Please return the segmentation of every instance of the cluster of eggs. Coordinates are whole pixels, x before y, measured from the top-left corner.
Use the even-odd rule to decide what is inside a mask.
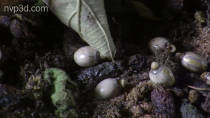
[[[102,99],[106,99],[114,97],[120,94],[121,90],[126,86],[127,81],[123,79],[118,80],[115,78],[107,78],[109,79],[105,79],[99,83],[98,84],[95,89],[95,91],[97,98]],[[100,54],[97,50],[90,46],[86,46],[79,48],[74,54],[74,59],[75,63],[81,67],[89,67],[94,65],[100,62],[101,58],[100,59]]]
[[[149,77],[151,81],[155,84],[160,84],[166,86],[171,86],[175,83],[175,79],[173,74],[170,68],[169,68],[164,65],[160,65],[156,62],[152,62],[151,67],[151,69],[149,73]],[[203,57],[193,52],[187,52],[185,53],[177,53],[177,56],[180,57],[182,66],[189,70],[190,71],[194,72],[199,73],[203,72],[207,70],[208,64],[207,60]],[[161,37],[157,37],[157,38],[152,39],[149,44],[150,49],[154,54],[159,53],[163,50],[165,50],[169,52],[170,53],[172,53],[176,51],[176,47],[172,44],[165,38]]]
[[[173,86],[175,82],[175,78],[173,73],[170,68],[165,65],[160,65],[160,64],[156,62],[152,62],[151,67],[151,69],[149,73],[149,77],[152,83],[160,85],[169,86]],[[126,81],[124,80],[118,80],[113,78],[109,78],[100,82],[96,87],[95,91],[98,98],[105,99],[113,97],[119,95],[119,94],[122,89],[126,85]],[[178,53],[176,54],[180,56],[182,66],[189,70],[193,72],[203,72],[207,70],[208,63],[206,59],[203,57],[193,52],[187,52],[185,53]],[[82,47],[75,52],[74,55],[74,60],[76,64],[82,67],[87,67],[92,66],[96,64],[101,60],[100,58],[100,54],[97,50],[90,46],[84,46],[86,47]],[[157,37],[152,39],[149,43],[149,47],[152,53],[155,54],[159,54],[163,51],[166,51],[170,53],[175,53],[176,49],[175,45],[171,44],[166,38],[162,37]]]

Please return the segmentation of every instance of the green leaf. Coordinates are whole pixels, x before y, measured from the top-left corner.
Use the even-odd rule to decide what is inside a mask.
[[[91,46],[99,51],[102,58],[112,59],[113,61],[116,51],[115,46],[112,38],[111,35],[108,24],[107,19],[106,13],[104,7],[104,0],[43,0],[49,7],[51,10],[60,20],[62,22],[67,26],[72,28],[73,29],[79,34],[81,38]]]

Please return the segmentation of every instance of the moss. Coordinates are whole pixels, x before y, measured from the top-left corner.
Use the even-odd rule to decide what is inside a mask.
[[[108,100],[110,101],[102,101],[97,103],[97,106],[95,110],[92,118],[100,118],[98,117],[105,118],[127,118],[127,115],[123,104],[121,103],[124,102],[125,98],[124,100],[125,97],[124,96],[120,96],[115,98]]]
[[[48,68],[44,73],[44,79],[51,85],[52,85],[53,90],[54,90],[51,96],[52,103],[56,108],[55,114],[60,118],[78,118],[78,114],[76,112],[76,104],[75,97],[76,97],[78,93],[77,84],[70,80],[70,79],[66,73],[62,70],[57,68]]]
[[[138,103],[138,101],[143,99],[147,96],[150,91],[151,91],[152,87],[148,82],[149,81],[143,81],[145,82],[141,82],[129,92],[126,98],[126,100],[127,100],[129,104],[127,106],[129,107],[137,103]]]

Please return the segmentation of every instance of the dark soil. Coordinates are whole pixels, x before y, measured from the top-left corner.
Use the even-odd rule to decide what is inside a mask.
[[[187,51],[193,51],[205,57],[210,64],[210,0],[165,0],[161,1],[151,0],[136,0],[140,1],[153,11],[158,20],[138,15],[137,11],[132,5],[130,0],[105,0],[110,28],[114,41],[117,47],[116,63],[105,61],[92,67],[82,68],[76,65],[73,60],[73,54],[75,50],[87,44],[83,42],[77,34],[72,30],[63,25],[52,13],[37,14],[33,15],[27,14],[20,15],[20,17],[12,16],[0,16],[0,33],[1,37],[0,44],[0,48],[2,55],[0,62],[0,118],[56,118],[54,111],[56,109],[52,104],[48,93],[45,91],[42,96],[39,96],[43,88],[36,88],[40,86],[35,82],[30,80],[30,78],[41,78],[45,69],[52,67],[56,67],[65,70],[71,79],[79,85],[80,96],[77,100],[77,110],[81,118],[183,118],[209,118],[210,114],[210,86],[200,78],[200,73],[192,73],[181,66],[180,61],[175,54],[166,54],[164,53],[157,55],[152,54],[148,47],[148,43],[152,38],[160,36],[165,37],[172,43],[176,45],[177,51],[183,53]],[[155,87],[148,84],[149,78],[148,73],[150,69],[150,65],[154,60],[171,68],[176,78],[176,82],[174,86],[169,88],[160,87]],[[99,100],[94,97],[94,87],[101,81],[107,78],[124,79],[128,81],[128,85],[119,96],[108,100]],[[192,89],[188,85],[199,88],[205,88],[205,90],[196,89],[198,97],[192,104],[189,98],[189,93]]]

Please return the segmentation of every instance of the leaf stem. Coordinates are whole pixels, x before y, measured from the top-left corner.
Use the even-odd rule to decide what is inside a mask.
[[[210,91],[210,89],[208,88],[201,88],[189,85],[187,85],[187,87],[195,90],[202,91]]]

